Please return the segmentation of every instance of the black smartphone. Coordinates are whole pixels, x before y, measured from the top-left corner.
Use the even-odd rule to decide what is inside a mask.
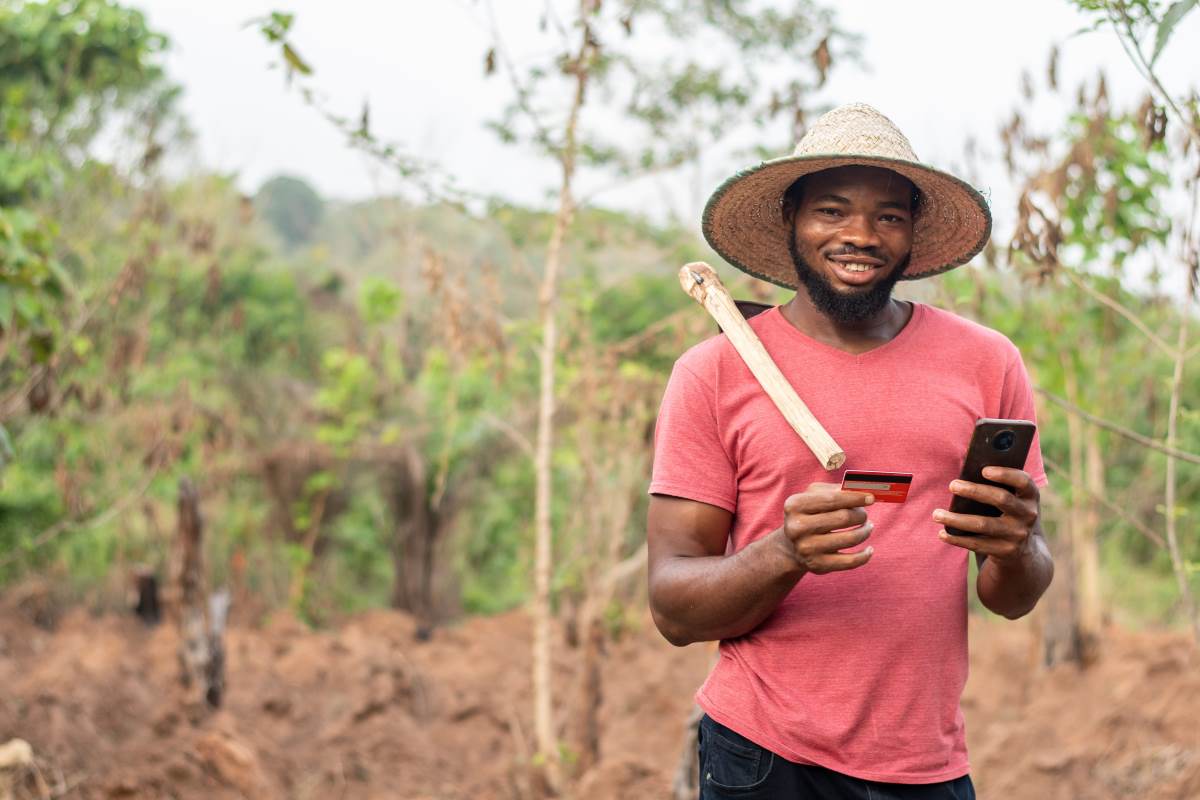
[[[982,477],[982,469],[990,465],[1020,469],[1024,467],[1036,428],[1033,422],[1021,420],[981,418],[977,420],[959,478],[970,482],[1001,487],[1013,491],[1010,487]],[[960,513],[994,517],[1001,516],[1001,511],[994,506],[954,494],[949,510],[954,513]],[[953,535],[968,536],[977,534],[946,526],[947,532]]]

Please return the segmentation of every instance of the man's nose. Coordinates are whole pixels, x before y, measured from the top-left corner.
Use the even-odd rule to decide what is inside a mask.
[[[841,231],[841,237],[844,242],[861,249],[880,246],[882,242],[869,216],[856,214],[848,217]]]

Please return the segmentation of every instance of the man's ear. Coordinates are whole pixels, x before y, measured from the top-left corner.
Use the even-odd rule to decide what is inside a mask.
[[[804,176],[792,183],[784,192],[781,199],[781,213],[783,221],[789,228],[794,228],[794,220],[803,199]]]
[[[799,199],[790,192],[784,194],[781,201],[781,214],[783,222],[789,229],[794,228],[794,224],[795,216],[798,210],[799,203]]]
[[[922,193],[914,184],[910,202],[910,215],[915,220],[920,213],[924,202],[924,198]]]

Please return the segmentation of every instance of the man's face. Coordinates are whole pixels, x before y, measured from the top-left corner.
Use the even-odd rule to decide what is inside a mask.
[[[805,179],[803,195],[794,214],[794,227],[790,250],[799,278],[818,310],[837,322],[859,322],[874,316],[888,304],[892,290],[908,263],[913,231],[913,184],[892,171],[874,167],[852,166],[816,172]]]

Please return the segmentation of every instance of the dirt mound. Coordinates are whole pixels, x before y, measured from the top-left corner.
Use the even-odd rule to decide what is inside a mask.
[[[529,621],[522,613],[470,619],[417,643],[412,619],[394,612],[365,613],[331,631],[313,631],[283,614],[261,628],[234,627],[229,635],[226,705],[216,713],[188,704],[176,682],[175,633],[166,625],[149,630],[133,619],[68,612],[52,632],[0,607],[0,744],[17,736],[30,742],[47,786],[75,798],[412,798],[517,798],[528,785],[530,725]],[[1027,625],[973,620],[970,681],[964,701],[975,780],[983,798],[1195,798],[1200,794],[1200,669],[1185,636],[1112,630],[1102,660],[1088,671],[1037,668]],[[605,669],[602,762],[575,783],[574,797],[601,799],[666,797],[693,692],[707,672],[713,653],[709,647],[671,648],[648,623],[610,646]],[[556,676],[558,697],[570,695],[573,652],[559,646]]]
[[[1200,798],[1200,658],[1188,637],[1179,633],[1108,630],[1100,663],[1084,671],[1072,668],[1038,669],[1033,657],[1033,641],[1026,626],[990,622],[972,627],[971,675],[963,702],[968,728],[968,746],[977,783],[991,797],[1070,798]]]

